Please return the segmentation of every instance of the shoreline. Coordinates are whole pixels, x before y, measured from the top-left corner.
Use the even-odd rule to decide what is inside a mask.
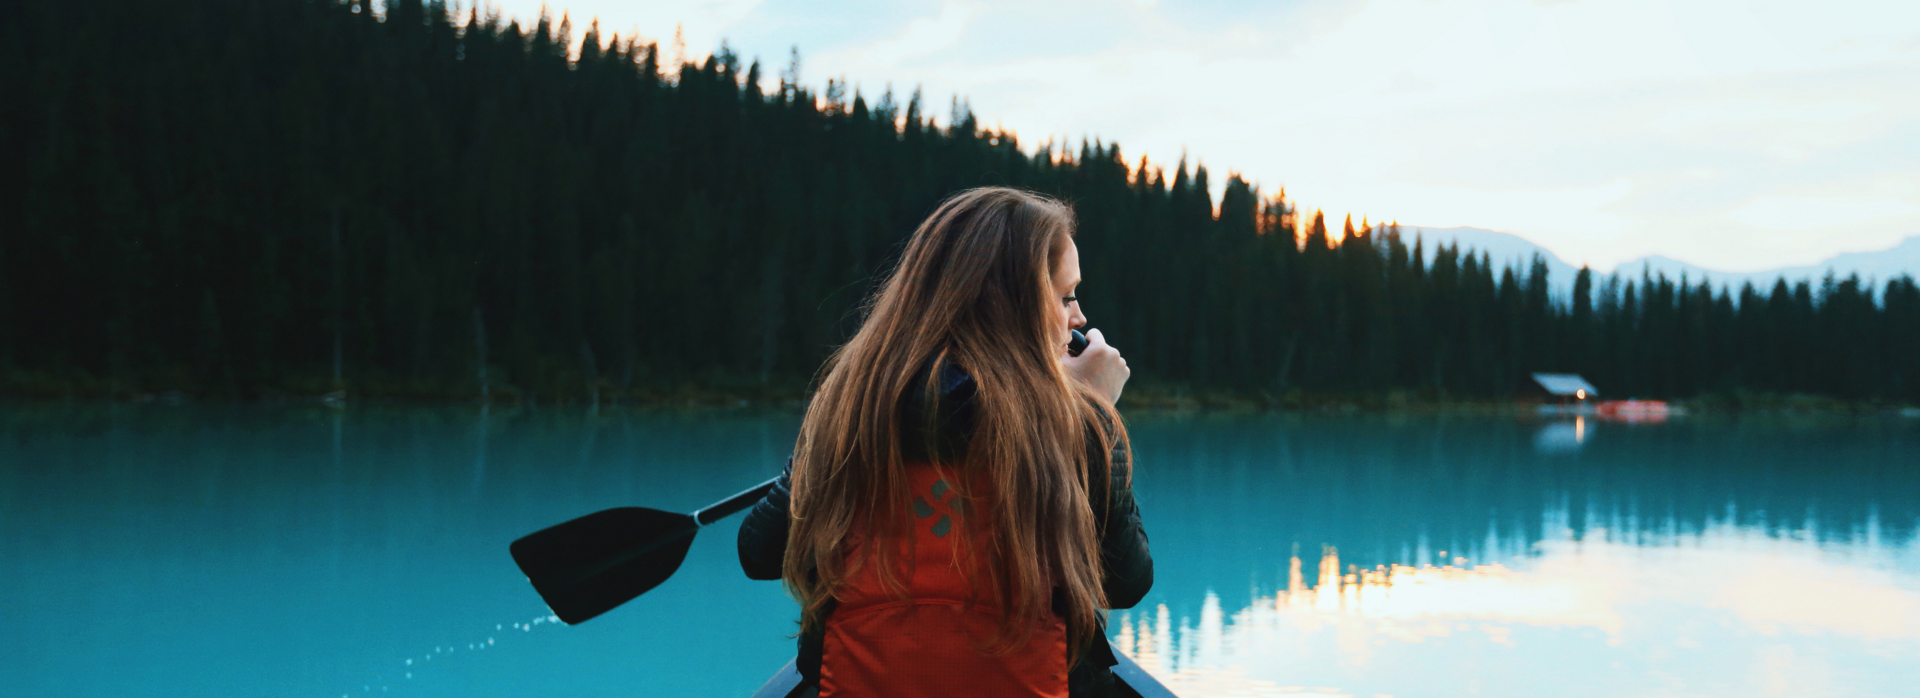
[[[385,380],[377,376],[341,384],[324,377],[302,376],[242,387],[205,385],[181,376],[142,376],[126,382],[81,371],[58,373],[17,370],[0,371],[0,403],[29,403],[303,405],[343,408],[353,405],[416,407],[466,406],[637,409],[752,409],[803,412],[811,393],[812,383],[791,377],[762,378],[710,373],[686,376],[674,381],[636,381],[623,386],[611,380],[563,381],[535,389],[509,383],[481,385],[472,381]],[[1543,395],[1529,394],[1499,399],[1451,396],[1430,391],[1397,389],[1365,392],[1237,391],[1160,382],[1147,378],[1130,382],[1117,407],[1136,414],[1226,413],[1440,415],[1546,418],[1583,416],[1572,412],[1549,414],[1541,406],[1555,403]],[[1920,405],[1880,399],[1849,400],[1814,394],[1731,391],[1676,398],[1620,396],[1629,399],[1663,399],[1677,409],[1670,417],[1752,414],[1892,414],[1920,418]]]
[[[478,394],[423,394],[415,392],[267,392],[255,395],[175,391],[107,394],[77,391],[55,394],[0,391],[0,405],[184,406],[195,405],[290,407],[308,406],[328,409],[482,407],[505,410],[568,409],[622,411],[763,411],[805,413],[806,396],[791,390],[724,390],[689,386],[678,390],[608,392],[598,396],[557,393],[541,394],[499,390],[496,396],[483,401]],[[1145,387],[1127,390],[1117,405],[1122,412],[1144,416],[1200,414],[1259,414],[1351,416],[1483,416],[1545,420],[1583,418],[1616,422],[1584,410],[1555,411],[1547,401],[1438,398],[1414,396],[1402,392],[1313,395],[1297,393],[1281,396]],[[1920,419],[1920,406],[1886,401],[1853,401],[1803,394],[1755,394],[1734,396],[1712,395],[1666,401],[1677,409],[1663,421],[1746,415],[1891,415]]]

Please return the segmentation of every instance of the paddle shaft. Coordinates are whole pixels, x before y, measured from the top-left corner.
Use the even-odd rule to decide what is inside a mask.
[[[752,506],[764,497],[775,485],[780,478],[776,477],[708,506],[698,510],[693,515],[696,524],[703,527],[716,522],[732,514]]]

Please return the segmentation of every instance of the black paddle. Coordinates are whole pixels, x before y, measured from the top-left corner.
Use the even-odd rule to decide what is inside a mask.
[[[513,542],[509,549],[515,561],[554,614],[569,625],[589,620],[654,588],[670,577],[681,565],[698,530],[757,503],[776,482],[775,478],[689,514],[639,507],[623,507],[600,511],[532,533]]]

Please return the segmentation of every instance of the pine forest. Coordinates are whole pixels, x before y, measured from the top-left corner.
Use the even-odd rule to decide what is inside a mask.
[[[174,0],[16,1],[0,6],[0,395],[124,396],[168,391],[247,398],[328,393],[420,399],[653,400],[699,395],[800,397],[826,355],[859,324],[859,305],[917,223],[944,197],[966,187],[1009,184],[1064,198],[1078,212],[1085,312],[1129,358],[1141,394],[1223,395],[1270,406],[1323,399],[1505,400],[1529,390],[1531,372],[1579,372],[1609,396],[1734,399],[1808,395],[1860,403],[1920,403],[1920,289],[1912,279],[1842,279],[1721,289],[1683,279],[1579,275],[1569,295],[1551,291],[1545,263],[1500,268],[1476,250],[1435,247],[1389,226],[1300,210],[1283,194],[1194,165],[1133,159],[1115,142],[1031,143],[983,126],[962,100],[930,100],[907,85],[865,95],[839,80],[801,85],[797,52],[768,65],[722,50],[705,57],[544,17],[529,23],[412,0]]]

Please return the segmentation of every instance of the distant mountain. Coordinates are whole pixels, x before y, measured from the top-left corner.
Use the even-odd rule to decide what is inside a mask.
[[[1777,279],[1785,278],[1790,284],[1806,278],[1816,284],[1830,272],[1840,279],[1854,273],[1875,287],[1883,287],[1886,281],[1903,274],[1920,278],[1920,236],[1911,236],[1893,247],[1883,251],[1840,254],[1815,264],[1754,272],[1726,272],[1708,269],[1662,256],[1650,256],[1619,265],[1618,270],[1623,276],[1640,277],[1643,272],[1654,274],[1663,273],[1670,278],[1677,278],[1683,274],[1692,282],[1705,278],[1717,286],[1738,287],[1745,283],[1751,283],[1763,291],[1769,290]]]
[[[1751,272],[1728,272],[1708,269],[1662,256],[1644,257],[1620,264],[1615,271],[1624,277],[1637,279],[1645,272],[1678,280],[1683,274],[1691,284],[1707,278],[1715,285],[1736,287],[1749,282],[1764,291],[1770,288],[1776,279],[1785,278],[1791,283],[1807,278],[1817,284],[1829,271],[1841,278],[1854,273],[1880,287],[1889,279],[1905,273],[1920,279],[1920,234],[1905,239],[1893,247],[1883,251],[1840,254],[1816,264]],[[1564,261],[1552,252],[1518,235],[1472,227],[1430,228],[1401,226],[1402,238],[1411,246],[1416,237],[1422,241],[1430,261],[1433,249],[1442,244],[1457,244],[1462,248],[1485,252],[1496,267],[1513,266],[1526,269],[1536,254],[1544,258],[1549,268],[1549,277],[1556,295],[1563,298],[1570,294],[1577,267]]]
[[[1434,250],[1443,245],[1455,245],[1462,249],[1485,253],[1496,268],[1514,266],[1523,272],[1530,267],[1532,258],[1536,255],[1544,257],[1549,269],[1549,278],[1557,286],[1563,285],[1570,289],[1578,269],[1545,248],[1514,234],[1470,227],[1438,228],[1423,228],[1402,226],[1401,231],[1402,240],[1410,246],[1418,239],[1424,247],[1426,260],[1431,261]]]

